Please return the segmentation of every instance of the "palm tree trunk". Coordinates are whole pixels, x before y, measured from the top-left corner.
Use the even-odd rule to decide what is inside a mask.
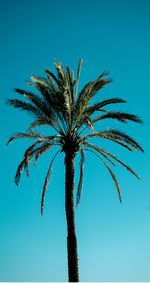
[[[75,231],[75,226],[74,205],[74,156],[68,152],[69,153],[66,153],[65,163],[66,167],[65,184],[65,205],[67,224],[67,231],[68,233],[67,238],[67,242],[68,262],[68,274],[69,282],[79,282],[78,265],[77,247],[77,243]]]

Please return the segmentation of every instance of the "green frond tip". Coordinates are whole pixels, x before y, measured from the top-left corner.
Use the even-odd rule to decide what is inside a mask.
[[[7,147],[8,145],[11,141],[15,139],[15,137],[11,137],[6,144]]]
[[[47,83],[46,80],[38,77],[34,75],[32,75],[31,78],[33,82],[37,83],[42,86],[47,87],[49,87],[48,81]]]
[[[138,123],[142,124],[143,122],[138,116],[131,114],[122,112],[118,112],[110,111],[103,115],[101,115],[97,117],[93,120],[94,123],[101,120],[111,118],[111,119],[115,119],[121,122],[122,122],[126,123],[127,121],[128,120]]]
[[[79,61],[77,74],[76,87],[75,91],[74,100],[76,100],[78,88],[79,79],[81,70],[81,66],[82,66],[83,59],[80,59]]]
[[[95,80],[95,84],[96,83],[101,80],[102,80],[102,78],[109,75],[109,72],[105,71]],[[112,82],[112,78],[110,78],[105,81],[107,82],[106,85],[111,82]]]

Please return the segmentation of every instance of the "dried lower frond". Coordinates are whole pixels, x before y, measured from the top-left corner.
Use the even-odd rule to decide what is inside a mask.
[[[54,160],[59,152],[60,152],[60,150],[58,151],[57,152],[51,162],[48,170],[44,184],[42,195],[41,204],[41,215],[43,215],[44,200],[46,191],[47,189],[48,183],[52,172],[52,168]]]
[[[50,139],[38,132],[32,132],[31,130],[26,133],[23,133],[19,132],[21,133],[16,133],[11,136],[6,145],[6,146],[12,141],[15,139],[15,140],[25,138],[32,139],[36,139],[40,140],[40,139],[44,141],[44,140],[48,140]]]
[[[121,197],[120,188],[116,178],[114,174],[108,165],[102,160],[103,163],[108,170],[116,186],[119,197],[120,202],[122,202]]]
[[[105,154],[104,153],[103,149],[102,151],[100,147],[99,149],[99,147],[89,143],[85,142],[83,142],[83,145],[89,147],[90,147],[95,150],[108,160],[112,165],[116,166],[112,161],[109,157],[108,159],[108,156]]]
[[[82,191],[83,187],[83,167],[85,159],[84,154],[84,150],[82,145],[81,152],[80,167],[80,177],[77,191],[76,206],[78,207]]]
[[[122,202],[121,197],[121,195],[119,185],[116,178],[114,174],[110,168],[98,154],[93,151],[89,149],[84,149],[91,152],[97,156],[103,163],[108,170],[116,186],[119,197],[120,202]]]
[[[50,143],[48,142],[45,143],[41,145],[43,146],[38,147],[34,152],[35,156],[34,163],[34,167],[36,164],[38,159],[42,154],[46,152],[55,145],[57,145],[57,143],[53,142]]]
[[[15,177],[15,183],[18,187],[20,179],[20,178],[24,165],[24,159],[19,165],[17,169],[17,171]]]

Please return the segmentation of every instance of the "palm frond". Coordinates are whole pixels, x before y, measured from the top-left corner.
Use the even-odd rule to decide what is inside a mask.
[[[57,90],[58,90],[55,86],[55,85],[50,78],[54,78],[53,79],[57,85],[57,86],[61,88],[61,85],[59,81],[54,74],[50,71],[46,69],[45,71],[48,76],[49,82],[51,85],[51,87],[52,85],[54,89]]]
[[[78,89],[79,80],[81,69],[82,64],[83,60],[81,58],[79,61],[77,73],[76,87],[75,91],[74,100],[75,102],[76,100]]]
[[[35,157],[34,162],[34,166],[35,166],[39,157],[40,156],[44,153],[46,152],[52,147],[59,144],[55,143],[55,142],[48,143],[50,142],[44,142],[46,143],[42,144],[43,145],[39,147],[34,151]]]
[[[102,112],[108,112],[102,108],[98,108],[98,110],[96,106],[95,108],[93,104],[92,106],[87,106],[84,111],[83,113],[83,117],[85,114],[85,116],[89,116],[90,117],[93,113],[97,111]]]
[[[62,97],[63,95],[63,102],[65,118],[66,118],[69,124],[69,128],[71,128],[71,119],[72,101],[72,95],[70,87],[70,80],[68,80],[68,77],[65,72],[61,63],[57,64],[59,63],[55,62],[55,66],[57,71],[57,74],[59,79],[59,83],[60,93]]]
[[[141,119],[137,116],[132,114],[121,112],[116,112],[110,111],[103,115],[100,115],[93,120],[93,124],[94,123],[103,119],[107,119],[109,118],[119,120],[121,122],[122,122],[126,123],[127,121],[128,120],[139,123],[143,123]]]
[[[57,62],[58,61],[55,61],[55,65],[57,72],[57,76],[59,80],[59,86],[63,87],[65,82],[65,74],[62,64]]]
[[[45,152],[51,147],[59,144],[56,142],[52,140],[56,138],[51,137],[47,138],[48,142],[45,142],[43,143],[43,140],[39,140],[33,144],[25,151],[23,160],[22,161],[18,167],[15,178],[15,182],[18,187],[20,179],[20,178],[23,168],[26,170],[26,173],[28,177],[30,176],[29,171],[29,162],[35,153],[35,162],[36,162],[38,157]],[[39,147],[35,147],[42,142],[43,144]],[[53,141],[50,141],[51,140]]]
[[[93,111],[93,114],[95,111],[99,111],[105,106],[111,104],[122,103],[126,103],[126,101],[120,98],[109,98],[111,99],[107,99],[95,104],[91,106],[89,106],[90,111],[94,110]]]
[[[83,116],[88,117],[89,117],[97,111],[101,112],[105,112],[109,113],[107,111],[102,108],[104,106],[111,103],[125,103],[126,101],[119,98],[113,98],[111,99],[105,100],[99,103],[95,104],[91,106],[87,106],[82,114],[83,119],[85,117]],[[94,120],[91,120],[95,123],[99,117],[103,117],[101,116],[96,117]]]
[[[37,118],[37,119],[33,121],[30,125],[28,129],[30,130],[28,131],[30,131],[36,128],[37,127],[45,125],[50,126],[51,124],[48,119],[41,118]]]
[[[29,177],[30,176],[29,171],[29,163],[30,159],[33,155],[33,150],[36,146],[38,144],[42,142],[40,141],[38,141],[36,142],[32,145],[25,151],[24,158],[24,167],[26,171],[27,176]]]
[[[55,110],[57,114],[58,110],[59,111],[58,109],[60,109],[60,105],[58,97],[58,92],[54,90],[51,86],[51,85],[46,86],[43,84],[41,84],[37,81],[35,84],[29,81],[27,81],[27,85],[28,84],[32,86],[37,89],[44,98],[47,103],[48,103],[49,107]]]
[[[66,66],[66,75],[68,83],[69,91],[70,89],[71,99],[72,103],[74,100],[74,89],[76,81],[75,82],[72,75],[71,77],[71,72],[69,66]]]
[[[48,138],[44,136],[40,133],[36,132],[36,133],[30,131],[26,133],[23,133],[19,132],[21,133],[16,133],[11,136],[6,145],[7,147],[9,143],[15,139],[20,139],[24,138],[35,139],[35,138],[42,139],[46,139]]]
[[[41,110],[40,110],[36,107],[29,103],[21,101],[22,100],[14,99],[9,99],[5,102],[8,104],[14,107],[14,108],[18,108],[24,111],[27,111],[33,115],[37,117],[41,117],[41,118],[45,117],[45,116]]]
[[[16,108],[18,108],[24,111],[27,111],[38,118],[44,118],[49,120],[51,125],[57,132],[62,130],[54,115],[51,113],[52,114],[51,116],[49,111],[49,114],[47,109],[45,113],[44,108],[44,104],[42,107],[43,109],[40,109],[40,105],[39,107],[36,107],[29,103],[25,102],[21,101],[23,100],[13,99],[8,99],[6,103]],[[47,115],[46,113],[47,111]]]
[[[66,102],[66,100],[65,96],[64,96],[57,92],[50,86],[48,88],[44,86],[42,86],[37,83],[37,85],[36,87],[40,92],[45,99],[47,104],[49,105],[49,114],[52,113],[55,119],[55,123],[58,119],[61,122],[62,126],[62,127],[60,127],[60,123],[57,123],[57,127],[58,126],[60,131],[62,132],[64,131],[60,129],[63,127],[64,130],[66,130],[66,128],[65,124],[67,120],[66,117],[68,115],[68,111],[66,116],[66,108],[68,109],[66,106],[68,102],[68,100]],[[68,96],[67,98],[68,99]]]
[[[19,165],[16,172],[15,179],[15,183],[18,187],[20,179],[20,178],[24,165],[24,158],[21,163]]]
[[[120,202],[122,202],[121,197],[120,188],[116,178],[114,174],[110,168],[104,161],[101,157],[100,159],[100,156],[93,151],[88,149],[84,149],[91,152],[97,156],[103,163],[108,170],[114,182],[117,189],[118,194]]]
[[[107,85],[107,84],[111,82],[111,79],[102,79],[99,77],[96,81],[90,82],[87,83],[80,92],[77,99],[74,111],[74,129],[79,120],[80,120],[83,113],[90,102],[95,94],[103,87]]]
[[[45,72],[48,78],[49,83],[54,92],[58,93],[58,88],[57,87],[53,82],[51,78],[52,76],[55,81],[57,84],[57,80],[55,76],[55,80],[54,77],[54,76],[49,70],[45,69]]]
[[[70,95],[67,88],[63,91],[64,100],[65,112],[65,117],[68,122],[68,124],[67,122],[69,129],[71,126],[71,107],[72,103]]]
[[[28,167],[29,165],[29,161],[33,155],[34,154],[34,150],[33,150],[35,146],[41,142],[42,141],[37,141],[37,142],[30,146],[25,152],[24,157],[22,161],[19,165],[16,172],[15,178],[15,182],[17,186],[19,185],[20,177],[23,169],[27,170],[26,171],[27,176],[29,177],[30,175],[29,176],[29,171]]]
[[[138,178],[136,179],[139,179],[140,181],[140,179],[136,173],[131,169],[133,168],[131,168],[119,159],[115,156],[109,152],[105,150],[102,149],[100,150],[114,159],[119,163],[122,165],[129,171],[134,175]]]
[[[83,167],[85,159],[83,146],[82,145],[81,152],[80,167],[80,177],[77,191],[76,206],[78,207],[81,196],[82,191],[83,187]]]
[[[59,125],[58,124],[57,119],[55,113],[49,105],[44,98],[39,97],[38,95],[31,92],[29,92],[19,89],[15,89],[16,92],[22,95],[33,103],[39,110],[39,111],[43,113],[45,117],[47,117],[51,122],[51,123]]]
[[[116,139],[109,136],[105,136],[107,135],[103,136],[104,135],[101,136],[98,135],[98,137],[104,138],[114,142],[118,144],[119,144],[127,149],[132,152],[133,152],[133,150],[125,144],[117,140]],[[82,136],[84,137],[80,138],[80,142],[82,143],[86,140],[93,137],[89,137],[89,135],[85,135],[87,136]]]
[[[144,152],[143,148],[137,143],[134,139],[123,132],[118,130],[112,129],[114,130],[110,130],[110,133],[117,139],[125,142],[131,146],[132,147],[142,152]]]
[[[32,81],[40,85],[45,87],[49,87],[49,84],[45,78],[41,78],[34,75],[31,76]]]
[[[144,151],[140,145],[132,138],[126,134],[118,130],[112,129],[108,130],[104,130],[96,133],[90,134],[81,138],[81,141],[83,141],[90,138],[96,137],[103,138],[111,140],[115,142],[123,143],[124,142],[130,146],[142,152],[144,152]],[[129,147],[127,146],[126,146],[127,148]]]
[[[103,163],[108,170],[116,186],[119,198],[120,202],[122,202],[121,197],[120,188],[116,178],[114,174],[108,165],[101,159]]]
[[[68,129],[68,123],[70,128],[71,126],[71,117],[72,103],[72,99],[73,95],[71,87],[71,83],[69,79],[67,74],[64,71],[61,63],[57,64],[59,63],[55,62],[55,68],[56,66],[58,77],[58,81],[56,78],[52,73],[47,70],[46,69],[46,73],[51,77],[51,75],[57,84],[59,89],[59,94],[57,90],[57,93],[56,93],[54,101],[55,101],[54,106],[57,107],[56,112],[62,123],[65,130],[66,132]],[[53,89],[55,89],[55,86],[52,84]],[[66,123],[66,127],[65,125]]]
[[[99,147],[92,144],[91,143],[83,142],[83,145],[89,147],[90,147],[95,150],[108,160],[112,165],[116,166],[112,161],[104,152],[104,150],[103,150]]]
[[[17,186],[19,185],[20,177],[23,169],[25,169],[28,177],[30,176],[29,171],[29,162],[30,160],[33,156],[35,153],[35,158],[34,165],[35,165],[37,160],[39,156],[46,152],[51,147],[55,145],[57,145],[57,143],[52,142],[50,143],[46,142],[39,147],[35,148],[41,141],[38,141],[29,147],[25,152],[24,157],[21,163],[20,163],[16,172],[15,178],[15,182]]]
[[[96,81],[98,81],[104,77],[109,75],[109,72],[108,71],[104,71],[97,79]],[[111,80],[112,82],[112,79]]]
[[[48,170],[44,184],[42,195],[41,204],[41,215],[43,215],[43,211],[44,203],[45,195],[47,188],[51,173],[52,173],[52,168],[54,160],[59,152],[60,152],[60,150],[58,151],[57,152],[51,162]]]
[[[86,125],[84,129],[81,130],[80,135],[85,129],[89,128],[93,133],[94,131],[94,125],[92,119],[88,116],[83,116],[81,120],[77,123],[75,129],[74,127],[74,131],[78,132],[77,131],[83,126]]]

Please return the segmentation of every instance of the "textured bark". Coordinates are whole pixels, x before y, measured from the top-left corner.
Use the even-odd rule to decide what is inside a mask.
[[[67,227],[67,231],[68,233],[67,238],[67,242],[68,262],[68,274],[69,282],[79,282],[78,265],[77,247],[77,243],[75,231],[75,225],[74,204],[74,155],[67,151],[65,161],[66,166],[65,185],[65,207],[66,211]]]

